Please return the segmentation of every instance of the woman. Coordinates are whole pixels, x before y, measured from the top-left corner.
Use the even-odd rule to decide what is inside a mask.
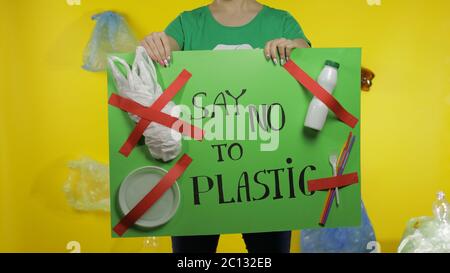
[[[254,0],[215,0],[212,4],[190,11],[184,12],[171,22],[164,32],[151,33],[142,42],[152,60],[163,66],[170,66],[171,51],[186,50],[204,50],[264,48],[265,59],[272,61],[276,65],[283,65],[289,58],[292,49],[310,47],[310,43],[297,22],[288,12],[271,8],[261,4]],[[289,253],[291,232],[269,232],[267,233],[242,234],[249,253]],[[206,236],[184,236],[172,237],[173,253],[215,253],[220,235],[208,235]]]

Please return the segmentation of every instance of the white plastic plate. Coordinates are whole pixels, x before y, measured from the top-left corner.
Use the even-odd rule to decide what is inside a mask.
[[[122,214],[122,216],[127,214],[137,203],[143,199],[146,194],[150,192],[167,172],[161,168],[153,166],[145,166],[137,169],[131,172],[124,180],[119,188],[118,199],[119,208]],[[154,203],[152,207],[134,224],[138,227],[148,229],[157,227],[166,223],[173,217],[179,207],[180,199],[180,191],[177,183],[175,182],[170,189],[165,192],[158,201]]]

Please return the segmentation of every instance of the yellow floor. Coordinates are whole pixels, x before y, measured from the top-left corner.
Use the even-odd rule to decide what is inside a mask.
[[[69,241],[79,242],[82,251],[91,252],[109,251],[122,252],[170,252],[170,238],[161,238],[156,249],[143,239],[111,239],[109,217],[101,213],[78,213],[68,207],[61,188],[67,175],[66,162],[85,154],[106,163],[108,158],[106,96],[106,82],[104,73],[92,73],[81,70],[82,52],[94,25],[89,16],[103,10],[114,10],[124,14],[140,38],[149,32],[161,30],[180,12],[210,2],[197,0],[150,1],[138,0],[81,0],[81,6],[70,6],[63,0],[1,0],[0,19],[0,182],[0,251],[38,251],[65,252]],[[431,214],[431,205],[438,190],[444,190],[450,195],[450,111],[450,95],[449,86],[450,64],[448,31],[450,26],[450,2],[446,0],[381,0],[381,6],[369,6],[366,0],[296,0],[276,1],[260,1],[290,11],[300,22],[315,47],[363,47],[363,64],[377,73],[372,92],[362,94],[362,179],[363,197],[383,251],[391,252],[396,250],[407,220],[412,217]],[[225,235],[220,239],[219,252],[242,252],[246,250],[239,235]],[[293,238],[293,251],[298,251],[298,231]]]

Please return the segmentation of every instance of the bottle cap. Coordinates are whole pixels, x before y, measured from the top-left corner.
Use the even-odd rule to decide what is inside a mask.
[[[333,67],[337,69],[339,69],[340,65],[339,63],[329,60],[326,60],[325,65],[327,65]]]

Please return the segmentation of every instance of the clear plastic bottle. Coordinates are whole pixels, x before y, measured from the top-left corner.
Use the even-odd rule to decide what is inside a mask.
[[[437,200],[434,202],[433,207],[433,213],[437,221],[441,223],[446,224],[450,223],[450,206],[445,197],[445,193],[441,191],[437,193]]]
[[[304,126],[320,131],[323,127],[327,117],[328,111],[328,107],[318,99],[314,97],[309,106],[307,115],[305,121]],[[318,84],[322,87],[332,95],[337,83],[339,64],[333,61],[327,60],[324,67],[321,72],[318,78]]]

